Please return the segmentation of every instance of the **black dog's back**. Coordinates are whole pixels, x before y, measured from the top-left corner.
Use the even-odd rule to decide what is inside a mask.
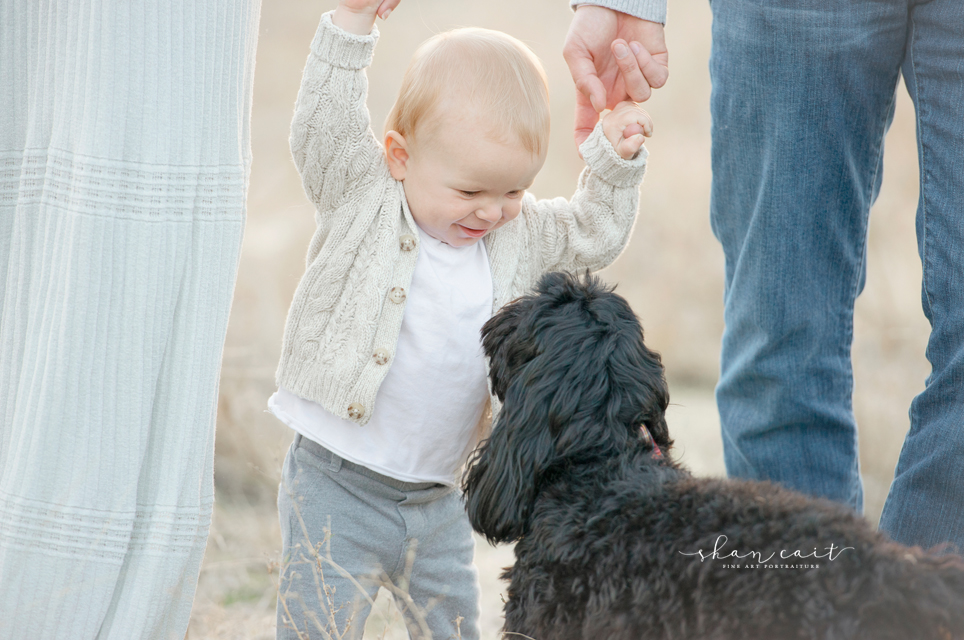
[[[492,542],[516,541],[516,563],[507,573],[506,630],[540,640],[580,639],[743,640],[964,640],[964,562],[957,556],[939,557],[892,543],[846,507],[796,494],[769,483],[694,478],[666,456],[672,444],[664,418],[668,395],[659,356],[645,346],[640,324],[625,301],[592,278],[547,273],[533,294],[504,307],[483,328],[483,347],[489,360],[491,386],[504,404],[490,438],[474,454],[464,482],[467,509],[472,526]]]
[[[648,465],[620,477],[608,476],[606,485],[576,486],[562,478],[544,489],[533,510],[530,532],[516,544],[517,563],[504,574],[510,581],[506,611],[506,630],[537,638],[568,638],[733,640],[738,638],[785,639],[939,640],[964,637],[964,564],[955,556],[939,558],[889,542],[847,508],[825,501],[816,501],[767,483],[692,478],[686,471]]]

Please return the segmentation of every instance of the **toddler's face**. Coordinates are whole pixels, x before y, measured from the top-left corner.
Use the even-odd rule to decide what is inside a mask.
[[[537,156],[530,153],[518,142],[501,142],[479,132],[487,129],[464,118],[445,118],[432,133],[422,137],[416,146],[393,131],[386,137],[386,148],[393,177],[404,182],[405,195],[416,223],[429,235],[452,246],[466,246],[476,243],[487,234],[518,216],[524,191],[530,186],[545,160],[545,155]]]

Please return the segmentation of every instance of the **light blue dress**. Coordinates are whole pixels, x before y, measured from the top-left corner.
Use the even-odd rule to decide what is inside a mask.
[[[152,0],[136,3],[108,0],[4,0],[0,8],[0,290],[0,638],[184,638],[212,512],[214,433],[219,368],[241,243],[250,160],[249,115],[260,0]]]

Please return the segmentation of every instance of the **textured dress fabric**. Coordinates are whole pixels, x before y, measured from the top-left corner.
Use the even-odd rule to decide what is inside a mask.
[[[250,159],[249,116],[260,0],[114,2],[7,0],[0,6],[0,292],[0,638],[184,638],[212,510],[214,430],[219,368],[242,236]]]

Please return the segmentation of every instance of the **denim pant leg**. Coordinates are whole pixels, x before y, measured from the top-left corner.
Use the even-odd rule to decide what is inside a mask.
[[[911,403],[911,426],[903,446],[879,527],[898,541],[927,548],[948,541],[964,552],[964,61],[964,4],[958,0],[934,0],[913,6],[903,71],[917,114],[921,188],[917,219],[918,246],[923,266],[922,302],[932,329],[926,354],[933,367],[924,391]]]
[[[774,480],[790,488],[862,508],[855,420],[852,409],[852,370],[850,358],[854,302],[863,285],[868,213],[881,181],[883,137],[893,116],[895,91],[906,38],[908,9],[905,3],[858,0],[713,0],[713,40],[711,60],[712,164],[711,223],[725,253],[725,321],[717,399],[722,425],[725,460],[729,476]]]

